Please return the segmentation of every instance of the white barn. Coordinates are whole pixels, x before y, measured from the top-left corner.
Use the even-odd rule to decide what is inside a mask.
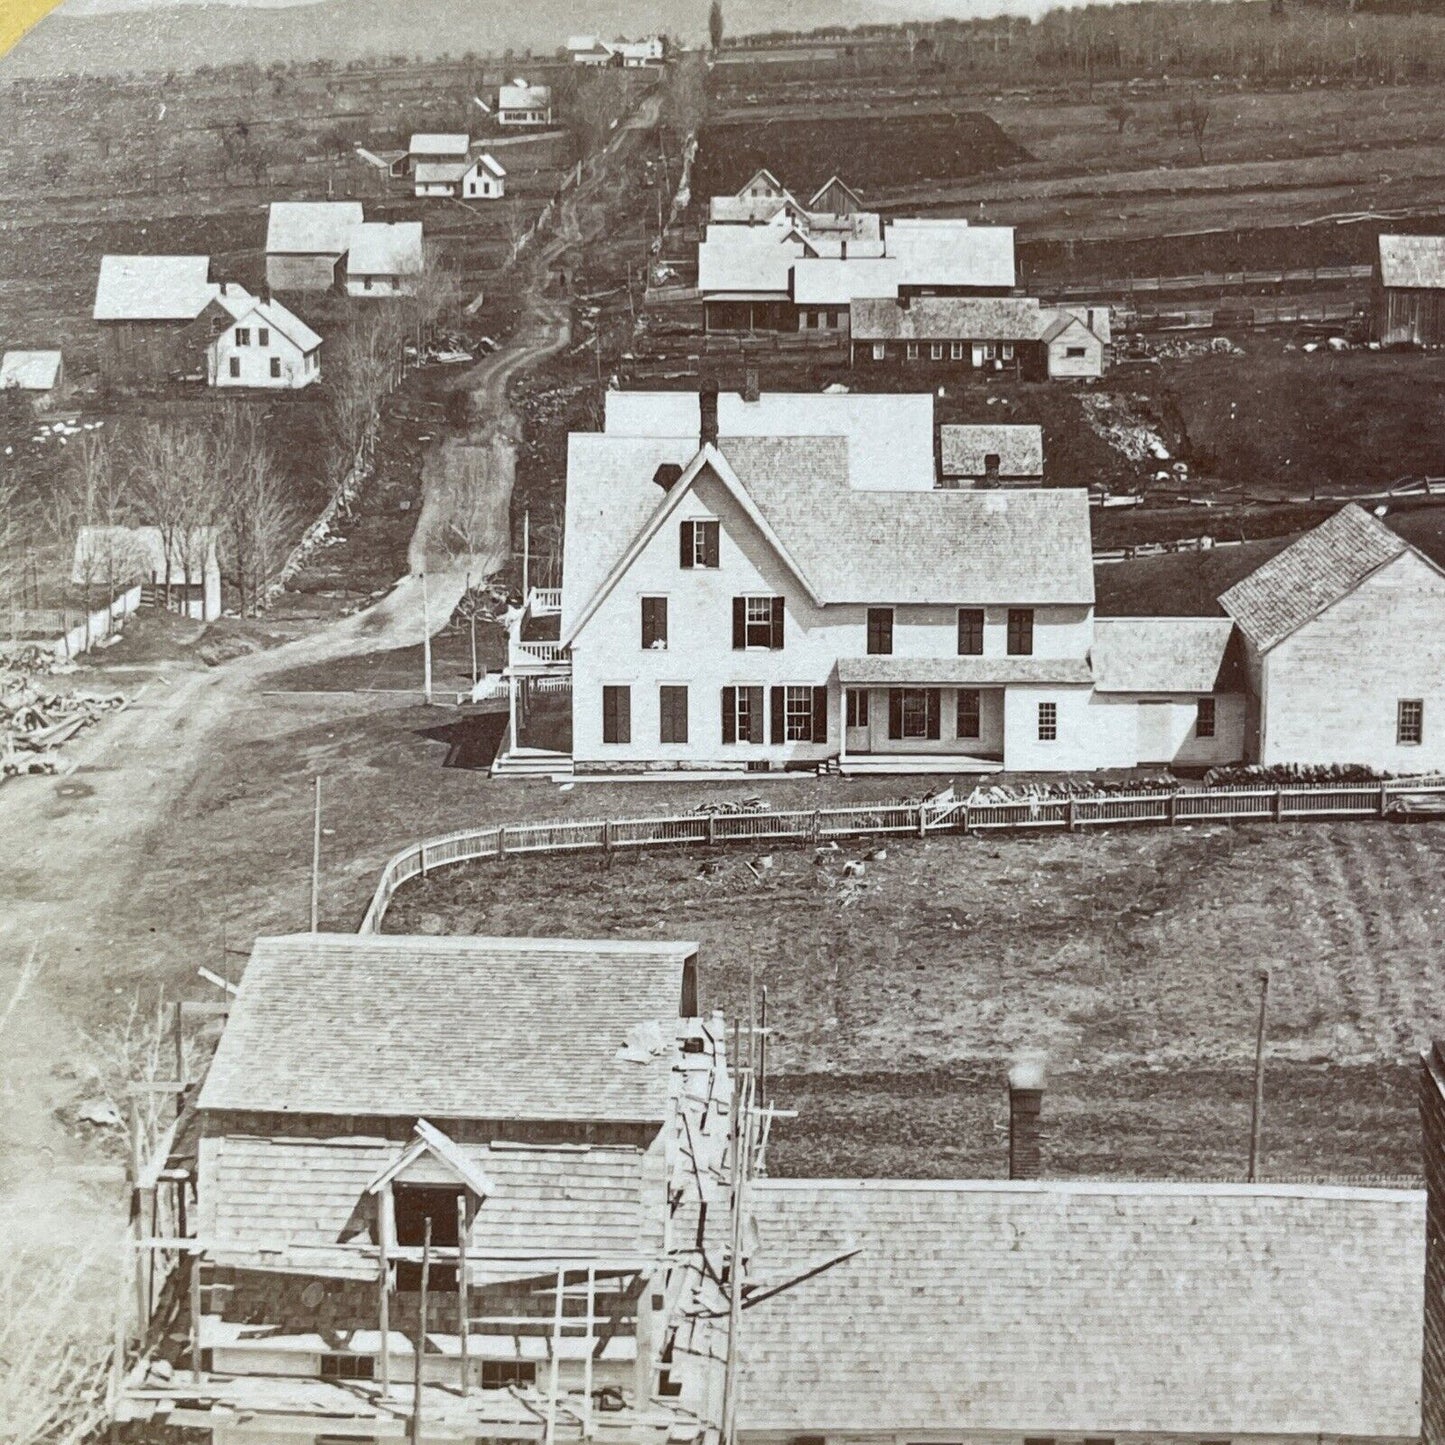
[[[369,222],[356,227],[351,236],[347,262],[346,291],[349,296],[361,298],[380,298],[414,294],[416,281],[424,268],[423,225],[419,222]]]

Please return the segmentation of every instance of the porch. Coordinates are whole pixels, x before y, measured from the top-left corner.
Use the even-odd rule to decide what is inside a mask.
[[[508,701],[508,722],[491,769],[492,776],[548,778],[571,774],[571,660],[569,651],[560,643],[561,588],[531,588],[522,609],[508,621],[508,659],[502,675]]]

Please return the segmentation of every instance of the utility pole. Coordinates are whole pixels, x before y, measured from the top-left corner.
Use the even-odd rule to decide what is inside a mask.
[[[1264,1054],[1266,1038],[1268,996],[1271,972],[1265,970],[1259,975],[1260,993],[1255,1056],[1254,1083],[1248,1170],[1248,1182],[1257,1182],[1261,1156],[1261,1142],[1264,1108]]]
[[[478,663],[476,633],[476,600],[472,595],[471,577],[469,572],[466,578],[466,593],[467,613],[470,626],[470,644],[472,682],[474,689],[478,680]]]
[[[432,660],[429,600],[427,573],[421,573],[423,612],[423,656],[424,678],[423,687],[425,704],[430,706],[432,702],[433,687],[432,682]]]
[[[530,509],[524,511],[522,574],[522,606],[526,607],[529,595],[530,524]]]
[[[310,931],[314,934],[319,932],[319,878],[321,843],[321,779],[318,773],[314,781],[313,838],[310,907]]]

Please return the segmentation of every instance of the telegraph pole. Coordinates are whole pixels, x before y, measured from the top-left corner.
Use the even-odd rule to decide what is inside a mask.
[[[317,775],[314,781],[314,804],[310,910],[310,931],[314,934],[319,932],[319,878],[321,843],[321,777]]]
[[[1259,976],[1260,990],[1255,1058],[1254,1083],[1248,1170],[1248,1182],[1256,1182],[1261,1159],[1261,1143],[1264,1108],[1264,1054],[1266,1038],[1268,996],[1270,981],[1270,972],[1264,969]]]
[[[424,699],[426,705],[431,706],[433,693],[431,635],[427,575],[424,571],[421,575],[423,611],[423,657],[424,677],[423,681]]]

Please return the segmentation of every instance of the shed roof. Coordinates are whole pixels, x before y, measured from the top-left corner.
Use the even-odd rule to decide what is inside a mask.
[[[348,250],[352,231],[365,220],[361,202],[311,202],[281,201],[270,204],[266,248],[268,254],[341,256]]]
[[[906,304],[897,299],[859,298],[851,303],[850,332],[856,341],[950,341],[955,340],[1038,341],[1053,313],[1043,311],[1036,299],[1005,297],[928,297],[911,297]]]
[[[1227,590],[1218,601],[1256,650],[1267,651],[1349,593],[1381,566],[1412,549],[1398,534],[1356,504],[1348,504]]]
[[[62,351],[56,350],[29,351],[7,351],[0,360],[0,390],[15,388],[30,391],[49,391],[57,385],[61,375],[63,363]]]
[[[322,934],[258,939],[201,1094],[201,1109],[411,1117],[639,1122],[663,1119],[669,1095],[671,1059],[663,1055],[643,1065],[615,1058],[630,1029],[651,1020],[673,1029],[680,1012],[685,961],[697,952],[693,943]]]
[[[751,1308],[741,1335],[740,1422],[742,1429],[819,1432],[935,1430],[1008,1432],[1414,1438],[1419,1431],[1424,1249],[1424,1192],[1259,1185],[759,1180],[749,1193],[760,1243],[752,1271],[766,1273],[857,1245],[859,1254]]]
[[[999,457],[998,475],[1003,478],[1040,478],[1044,473],[1044,455],[1042,427],[1034,425],[945,425],[940,428],[941,465],[944,477],[984,477],[987,459],[990,455]]]
[[[1379,236],[1379,257],[1382,283],[1385,287],[1415,289],[1445,289],[1445,236],[1417,235],[1383,235]]]
[[[422,271],[424,263],[423,240],[423,225],[419,222],[367,222],[356,227],[352,233],[347,264],[348,274],[377,276],[414,275]]]
[[[458,133],[447,134],[439,133],[415,133],[410,138],[408,150],[414,156],[433,158],[466,157],[470,149],[471,141],[469,135]]]
[[[216,296],[216,287],[209,282],[210,259],[206,256],[129,256],[107,255],[102,258],[93,312],[95,321],[190,321],[199,316]]]
[[[1230,645],[1235,626],[1229,618],[1167,617],[1096,618],[1091,658],[1097,692],[1197,694],[1243,691],[1244,679]]]

